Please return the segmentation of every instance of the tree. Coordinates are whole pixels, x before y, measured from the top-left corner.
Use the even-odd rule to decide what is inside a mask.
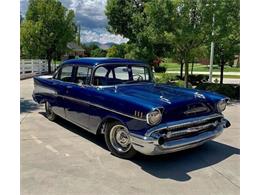
[[[93,57],[105,57],[107,53],[106,50],[104,50],[98,47],[99,48],[94,49],[90,51],[90,56]]]
[[[126,44],[122,44],[118,45],[114,45],[107,50],[107,57],[115,57],[124,58],[126,53],[125,46],[126,48]]]
[[[82,47],[85,51],[84,52],[86,56],[91,56],[91,51],[96,49],[100,49],[99,48],[96,44],[92,43],[90,45],[84,44],[81,45]]]
[[[209,33],[207,28],[208,24],[205,21],[205,17],[204,12],[205,13],[204,5],[202,1],[196,0],[198,1],[176,1],[174,5],[175,9],[174,22],[173,21],[175,28],[173,34],[173,40],[175,52],[182,56],[185,68],[185,84],[186,88],[188,85],[189,63],[193,61],[194,57],[194,51],[196,50],[207,41],[207,37]]]
[[[231,45],[237,42],[231,42],[230,39],[239,38],[237,23],[238,20],[237,7],[239,11],[239,5],[238,0],[233,1],[219,0],[220,1],[212,0],[152,0],[148,1],[144,0],[108,0],[106,10],[106,14],[108,18],[108,30],[113,33],[122,35],[130,39],[126,49],[129,53],[125,56],[136,57],[147,60],[150,65],[157,57],[168,57],[171,55],[177,59],[181,65],[181,75],[183,64],[185,67],[185,86],[188,86],[189,63],[193,62],[198,54],[200,49],[214,39],[217,46],[222,48],[220,54],[223,63],[226,63],[224,59],[229,59],[225,56],[231,53]],[[216,36],[212,37],[212,14],[216,12],[216,17],[220,17],[223,19],[216,25],[220,30],[216,29]],[[235,32],[231,36],[231,29]],[[224,21],[229,18],[231,21]],[[224,33],[225,29],[229,32]],[[227,42],[230,44],[227,46]],[[227,24],[228,28],[225,27]],[[229,41],[224,41],[228,39]]]
[[[235,55],[239,55],[240,51],[240,34],[239,30],[240,20],[240,5],[239,0],[229,1],[224,0],[220,0],[213,3],[215,8],[212,13],[215,18],[214,30],[214,34],[211,38],[215,44],[215,54],[214,59],[220,66],[220,83],[223,84],[223,80],[224,66],[230,62],[233,64],[235,57]]]
[[[178,56],[179,61],[185,65],[185,79],[186,87],[188,84],[188,67],[191,60],[191,54],[193,50],[201,45],[206,40],[205,37],[207,30],[203,21],[203,5],[201,1],[188,1],[180,0],[176,1],[168,0],[152,0],[148,1],[136,0],[133,1],[129,0],[123,2],[119,0],[109,0],[107,4],[106,11],[108,18],[108,28],[111,32],[120,34],[130,39],[130,45],[135,48],[134,51],[131,51],[132,55],[138,54],[137,56],[146,58],[150,63],[155,59],[159,57],[164,57],[175,54],[175,56]]]
[[[54,57],[58,53],[63,53],[66,49],[67,43],[75,39],[75,33],[74,12],[64,7],[59,1],[55,0],[30,0],[24,22],[21,25],[21,53],[31,58],[34,57],[45,57],[48,61],[48,72],[51,73],[51,62]]]
[[[153,30],[147,28],[149,23],[146,11],[150,1],[146,0],[108,0],[106,8],[106,14],[108,18],[108,31],[115,34],[119,34],[129,39],[129,41],[126,47],[126,57],[131,58],[136,58],[147,61],[150,64],[152,64],[154,60],[164,54],[167,49],[165,48],[170,45],[165,42],[162,43],[154,41],[151,41],[152,39],[149,34],[149,30]],[[165,6],[164,1],[161,1]]]

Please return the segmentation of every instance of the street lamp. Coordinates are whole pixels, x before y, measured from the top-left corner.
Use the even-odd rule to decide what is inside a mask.
[[[212,83],[212,78],[213,66],[214,50],[214,43],[212,39],[211,43],[211,47],[210,58],[209,75],[209,82]],[[212,33],[212,38],[214,35],[214,27],[215,19],[215,15],[213,12],[212,23],[212,28],[213,26]]]
[[[211,43],[211,47],[210,58],[209,73],[209,82],[212,83],[212,77],[213,67],[214,51],[214,43],[212,39]],[[214,31],[215,17],[215,13],[213,13],[212,20],[212,38],[214,35]],[[213,6],[216,6],[216,3],[213,3]],[[206,4],[206,6],[209,6],[209,4]]]

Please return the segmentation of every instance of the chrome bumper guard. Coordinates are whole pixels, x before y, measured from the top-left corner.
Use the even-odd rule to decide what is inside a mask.
[[[223,131],[223,129],[230,126],[230,122],[223,118],[223,115],[218,114],[214,114],[206,117],[198,117],[179,121],[175,122],[162,124],[156,127],[149,129],[144,137],[133,133],[130,134],[132,143],[135,150],[147,155],[156,155],[170,153],[179,151],[195,147],[201,145],[207,141],[211,140],[220,135]],[[160,134],[163,130],[164,134]],[[204,127],[207,130],[203,130]]]

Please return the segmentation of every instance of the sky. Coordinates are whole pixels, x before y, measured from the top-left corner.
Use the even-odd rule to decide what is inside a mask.
[[[99,42],[103,44],[109,42],[113,42],[119,44],[125,42],[127,42],[128,39],[122,37],[118,35],[116,35],[109,33],[106,29],[107,22],[107,18],[104,12],[105,10],[106,0],[60,0],[64,6],[70,9],[74,10],[76,17],[76,22],[81,25],[81,42],[91,42],[95,41]],[[28,5],[28,1],[30,0],[20,0],[20,11],[22,15],[25,15]]]

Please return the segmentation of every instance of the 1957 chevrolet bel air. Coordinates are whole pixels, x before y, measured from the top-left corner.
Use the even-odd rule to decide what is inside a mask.
[[[115,58],[82,58],[65,61],[57,70],[53,76],[40,76],[34,78],[34,86],[33,99],[39,103],[45,103],[46,115],[49,120],[53,121],[59,116],[95,134],[104,134],[106,144],[110,151],[115,155],[122,158],[130,158],[134,156],[137,151],[147,155],[155,155],[169,153],[194,147],[214,138],[221,134],[224,128],[230,127],[230,123],[223,117],[222,112],[225,110],[228,98],[218,94],[198,90],[175,87],[165,84],[155,84],[152,72],[149,66],[140,61]]]

